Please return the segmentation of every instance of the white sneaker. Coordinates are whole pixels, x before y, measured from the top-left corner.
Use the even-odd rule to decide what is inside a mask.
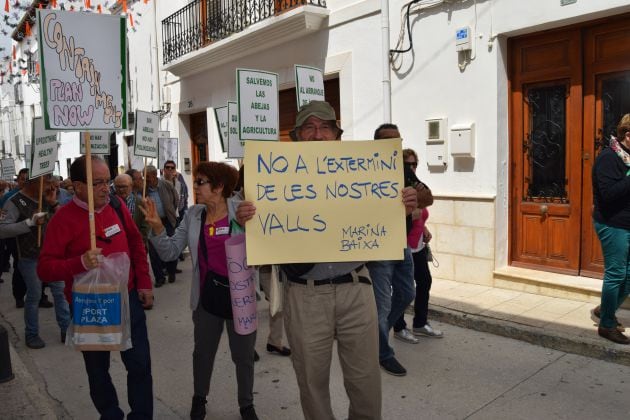
[[[394,334],[394,337],[402,341],[412,344],[416,344],[420,341],[406,328],[405,328],[400,331],[396,332],[395,330]]]
[[[416,336],[423,336],[435,338],[442,338],[443,336],[443,332],[439,330],[433,328],[427,323],[426,325],[420,328],[413,328],[413,334]]]

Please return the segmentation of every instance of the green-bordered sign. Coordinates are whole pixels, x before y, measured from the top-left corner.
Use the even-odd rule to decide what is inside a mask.
[[[121,16],[67,12],[55,10],[37,9],[39,53],[41,66],[41,98],[43,106],[43,116],[46,129],[69,131],[74,130],[122,130],[127,128],[126,91],[126,20]]]
[[[92,154],[103,155],[110,155],[110,143],[109,139],[110,137],[110,132],[90,132],[90,145]],[[80,154],[86,154],[85,145],[85,137],[82,132],[80,140]]]
[[[57,144],[58,132],[45,129],[43,118],[33,118],[32,123],[31,163],[29,166],[29,179],[35,178],[53,172],[56,164],[58,153],[58,142]]]
[[[221,147],[223,152],[227,151],[226,143],[227,144],[229,130],[228,129],[228,106],[214,108],[214,113],[218,131],[220,136]]]
[[[256,140],[277,141],[279,137],[279,116],[278,93],[278,74],[255,70],[237,69],[236,74],[238,98],[239,135],[242,140]]]
[[[137,110],[135,122],[134,151],[135,156],[139,156],[151,158],[158,158],[158,140],[159,118],[158,116],[150,112]]]
[[[297,106],[298,109],[313,100],[325,101],[323,71],[316,68],[298,65],[295,65],[296,92]]]
[[[228,148],[227,152],[228,158],[243,158],[244,155],[243,144],[239,135],[239,124],[238,103],[229,100],[228,105]]]

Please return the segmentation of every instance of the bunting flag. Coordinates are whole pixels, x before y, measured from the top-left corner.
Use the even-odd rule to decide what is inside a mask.
[[[97,5],[97,10],[100,15],[102,12],[102,8],[100,4]]]
[[[85,6],[87,9],[91,9],[91,1],[89,0],[85,0]]]
[[[28,21],[28,19],[25,24],[25,33],[27,37],[30,37],[31,35],[31,27]]]
[[[9,13],[10,9],[10,7],[9,0],[7,0],[5,1],[5,5],[4,9],[6,13]]]
[[[124,13],[127,13],[127,0],[122,0],[122,8]]]
[[[39,9],[43,9],[43,4],[41,3],[39,3],[39,7],[38,5]]]
[[[148,4],[148,0],[144,0],[144,4]]]
[[[56,8],[57,6],[57,1],[55,0],[51,0],[51,4],[52,8]]]
[[[15,44],[12,49],[12,55],[14,61],[16,58],[16,49]]]
[[[40,67],[39,62],[36,62],[36,74],[39,75],[40,73]]]
[[[129,14],[129,19],[131,28],[132,27],[134,27],[134,23],[132,14]]]

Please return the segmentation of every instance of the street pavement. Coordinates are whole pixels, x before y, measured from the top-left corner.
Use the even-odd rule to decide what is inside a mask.
[[[383,419],[630,419],[630,367],[538,346],[512,339],[434,321],[433,326],[446,331],[443,339],[422,338],[416,345],[393,340],[397,358],[408,370],[407,377],[394,377],[383,372]],[[44,349],[32,350],[24,346],[22,310],[16,309],[11,293],[9,275],[4,274],[5,282],[0,285],[0,322],[9,330],[15,379],[0,385],[0,419],[30,418],[95,419],[97,414],[90,400],[87,379],[80,354],[60,343],[53,309],[40,309],[40,334],[47,344]],[[178,265],[184,270],[174,283],[155,290],[156,307],[147,313],[152,355],[156,419],[188,418],[192,394],[192,321],[188,303],[191,271],[190,258]],[[265,353],[268,324],[267,305],[263,300],[259,305],[259,325],[257,348],[261,358],[255,369],[255,402],[257,411],[261,419],[302,419],[295,376],[289,359]],[[208,402],[208,419],[239,419],[234,368],[224,335],[217,354]],[[348,406],[338,360],[335,355],[331,372],[331,393],[333,408],[337,418],[346,419]],[[123,408],[127,411],[124,367],[118,354],[113,353],[111,370]]]

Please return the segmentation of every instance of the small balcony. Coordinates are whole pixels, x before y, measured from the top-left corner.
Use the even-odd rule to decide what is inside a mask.
[[[227,38],[234,34],[240,33],[258,23],[275,19],[279,22],[286,20],[295,20],[290,18],[295,16],[302,17],[308,28],[313,29],[312,20],[307,17],[311,15],[317,15],[322,20],[328,15],[325,0],[195,0],[162,21],[163,51],[163,63],[166,69],[186,55],[202,49]]]

